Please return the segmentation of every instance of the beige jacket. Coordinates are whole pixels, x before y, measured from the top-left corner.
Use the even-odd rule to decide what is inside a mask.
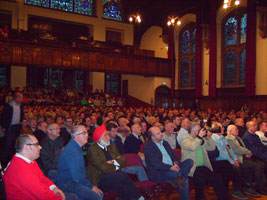
[[[232,135],[228,134],[225,138],[226,138],[233,151],[236,155],[238,160],[238,162],[243,163],[243,156],[248,154],[252,152],[248,149],[246,147],[243,141],[240,137],[238,137],[239,140],[243,146],[243,147],[240,145],[237,139],[237,137],[236,137]]]
[[[193,177],[196,167],[197,157],[197,148],[201,145],[202,141],[201,139],[192,137],[190,134],[186,134],[183,138],[181,142],[182,156],[182,161],[186,160],[187,159],[192,159],[194,163],[194,164],[189,174],[190,177]],[[210,161],[208,157],[207,150],[210,151],[216,150],[215,149],[215,145],[214,141],[210,138],[204,138],[204,143],[201,147],[203,152],[204,164],[204,166],[208,167],[212,172],[213,170]]]

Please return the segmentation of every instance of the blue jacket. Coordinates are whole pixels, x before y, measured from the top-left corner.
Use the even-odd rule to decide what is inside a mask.
[[[249,133],[251,132],[246,131],[242,139],[248,149],[252,152],[254,158],[255,157],[257,159],[264,160],[262,161],[267,162],[267,149],[266,147],[262,145],[261,141],[258,135],[254,134]]]
[[[145,158],[147,166],[149,178],[153,181],[158,182],[163,182],[162,180],[162,176],[160,172],[167,170],[171,170],[169,169],[173,166],[163,163],[162,160],[162,153],[153,141],[152,141],[145,145],[144,150]],[[180,164],[180,162],[178,160],[178,159],[172,150],[169,144],[165,141],[163,141],[163,145],[173,162],[177,162],[179,166]]]
[[[93,187],[92,183],[87,179],[85,166],[84,161],[82,148],[79,146],[77,142],[72,139],[71,139],[60,155],[57,168],[58,170],[56,182],[59,187],[64,184],[68,182],[73,182],[89,187],[91,190]]]

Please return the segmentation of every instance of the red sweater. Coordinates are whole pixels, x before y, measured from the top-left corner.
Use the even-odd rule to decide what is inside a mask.
[[[40,169],[36,161],[29,163],[19,157],[15,155],[12,159],[9,165],[5,171],[3,176],[7,198],[7,200],[62,200],[61,196],[57,195],[52,191],[48,188],[52,185],[56,185],[52,181],[45,177],[43,173]]]

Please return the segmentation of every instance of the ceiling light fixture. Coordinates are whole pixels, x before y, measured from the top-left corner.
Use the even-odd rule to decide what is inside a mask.
[[[173,25],[171,26],[177,25],[179,25],[177,26],[181,25],[181,21],[177,19],[179,19],[180,18],[173,16],[169,17],[168,16],[168,20],[167,25],[169,26]]]
[[[224,3],[223,8],[226,9],[230,7],[231,7],[232,3],[233,0],[224,0]],[[240,1],[239,0],[235,0],[234,3],[234,5],[238,6],[239,4],[240,6]]]

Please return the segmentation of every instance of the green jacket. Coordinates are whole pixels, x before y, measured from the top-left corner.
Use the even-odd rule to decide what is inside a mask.
[[[112,164],[108,164],[104,153],[100,146],[96,143],[93,143],[88,150],[87,156],[88,164],[86,171],[88,178],[91,182],[94,185],[98,185],[99,179],[101,174],[104,173],[111,173],[116,171],[116,167]],[[112,144],[107,147],[107,149],[113,159],[117,161],[120,165],[120,169],[125,167],[127,161],[125,157],[121,155],[114,144]]]

